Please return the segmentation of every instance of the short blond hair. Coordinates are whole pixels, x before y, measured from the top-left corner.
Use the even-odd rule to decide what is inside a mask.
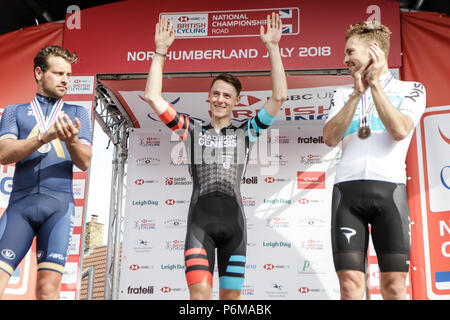
[[[375,20],[371,21],[364,21],[350,26],[350,27],[346,32],[346,41],[353,36],[358,36],[369,44],[370,42],[375,41],[379,44],[379,46],[384,52],[386,57],[388,57],[390,49],[390,35],[392,34],[388,27],[382,24]]]

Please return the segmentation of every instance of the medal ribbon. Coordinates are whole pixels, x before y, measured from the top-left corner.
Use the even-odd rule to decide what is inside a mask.
[[[47,131],[50,127],[56,120],[56,118],[63,106],[63,102],[62,99],[57,100],[53,106],[48,117],[48,121],[45,121],[45,118],[42,112],[42,109],[38,100],[36,96],[30,104],[33,111],[34,116],[39,127],[40,132],[43,133]]]
[[[363,97],[361,99],[361,104],[360,123],[360,127],[368,127],[369,122],[368,120],[368,116],[372,111],[374,107],[374,102],[373,98],[369,105],[367,101],[368,100],[367,93],[367,89],[365,93],[364,91]],[[393,77],[392,73],[389,73],[389,74],[383,82],[382,85],[382,89],[384,90],[392,79]]]

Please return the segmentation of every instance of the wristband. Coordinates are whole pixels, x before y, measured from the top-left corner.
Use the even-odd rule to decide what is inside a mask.
[[[156,51],[155,50],[155,54],[159,55],[163,57],[166,57],[167,55],[168,54],[163,54]]]
[[[45,144],[42,139],[42,133],[39,133],[38,136],[38,141],[43,144]]]

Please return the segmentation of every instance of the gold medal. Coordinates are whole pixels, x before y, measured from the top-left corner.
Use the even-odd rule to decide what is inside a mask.
[[[359,131],[358,132],[358,137],[361,139],[366,139],[370,136],[371,132],[371,129],[368,127],[360,127]]]

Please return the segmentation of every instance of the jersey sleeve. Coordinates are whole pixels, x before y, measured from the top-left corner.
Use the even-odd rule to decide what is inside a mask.
[[[192,120],[187,116],[177,112],[173,106],[169,104],[168,108],[161,114],[159,116],[160,120],[170,129],[178,134],[182,140],[186,140],[189,132],[194,129],[191,124]]]
[[[1,117],[0,126],[0,142],[1,140],[12,139],[17,139],[19,135],[19,131],[17,123],[16,115],[17,109],[15,106],[12,105],[5,108],[3,113]]]
[[[333,97],[331,98],[329,112],[328,116],[325,122],[326,123],[336,116],[343,107],[345,105],[345,101],[344,97],[343,88],[339,87],[334,90]]]
[[[90,147],[92,146],[92,136],[91,123],[90,118],[88,112],[84,107],[80,106],[78,106],[77,111],[77,117],[80,121],[81,125],[80,131],[78,133],[78,137],[81,143]]]
[[[399,107],[399,111],[404,114],[410,116],[416,126],[419,121],[425,109],[426,103],[426,92],[425,88],[421,83],[417,82],[411,82],[411,86],[408,89]]]
[[[274,121],[276,117],[269,114],[267,112],[263,106],[256,115],[249,120],[247,124],[248,128],[248,134],[250,141],[251,142],[255,142],[259,137],[261,133],[271,125]]]

